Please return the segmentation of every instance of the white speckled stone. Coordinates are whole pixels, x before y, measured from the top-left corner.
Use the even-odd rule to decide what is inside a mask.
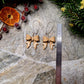
[[[38,11],[32,11],[35,12],[27,17],[28,21],[26,24],[24,23],[21,24],[22,29],[20,30],[15,29],[15,28],[9,30],[11,31],[7,34],[3,33],[3,38],[0,42],[0,84],[55,84],[55,79],[56,59],[56,50],[55,46],[53,50],[50,50],[49,43],[47,49],[45,50],[42,49],[42,38],[45,34],[47,30],[48,33],[51,29],[51,31],[48,36],[49,38],[53,36],[57,37],[56,36],[57,32],[57,23],[62,23],[63,25],[63,32],[62,51],[62,61],[63,59],[62,66],[62,84],[84,84],[84,39],[73,35],[71,32],[69,32],[67,25],[68,25],[65,18],[63,17],[61,17],[61,11],[53,4],[46,0],[43,5],[41,5]],[[26,34],[33,35],[33,33],[37,33],[40,37],[40,41],[36,51],[33,47],[33,41],[29,49],[26,48]],[[18,8],[22,10],[23,10],[23,6],[19,5]],[[38,30],[38,34],[37,32]]]
[[[53,84],[55,84],[55,69],[52,67],[45,64],[37,63],[28,59],[24,60],[21,61],[17,64],[13,66],[11,66],[13,67],[7,70],[2,73],[0,73],[0,84],[40,84],[38,83],[36,82],[42,82],[42,84],[47,83],[45,84],[49,84],[52,80]],[[51,81],[49,80],[48,82],[48,79],[51,79]],[[39,79],[38,77],[39,75]]]

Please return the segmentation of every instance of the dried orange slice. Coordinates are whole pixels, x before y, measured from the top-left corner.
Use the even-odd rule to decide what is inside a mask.
[[[14,9],[14,8],[9,7],[5,7],[1,9],[0,14],[0,20],[6,24],[10,26],[14,26],[14,24],[19,22],[20,18],[20,16],[19,12]]]

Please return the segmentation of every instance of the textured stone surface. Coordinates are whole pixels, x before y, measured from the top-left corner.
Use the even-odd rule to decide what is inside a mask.
[[[39,81],[39,82],[43,81],[42,84],[44,84],[46,82],[47,82],[46,84],[49,84],[50,80],[48,82],[49,77],[50,79],[51,77],[51,82],[52,80],[53,84],[55,84],[55,69],[54,68],[44,64],[38,63],[35,62],[27,59],[25,60],[23,60],[13,67],[12,68],[12,69],[7,70],[7,71],[2,73],[1,75],[0,73],[0,84],[37,84],[36,81],[38,82]],[[45,73],[45,78],[44,76]],[[38,78],[39,75],[39,79]],[[46,80],[48,81],[46,81],[44,80]]]
[[[32,36],[34,32],[35,34],[38,30],[38,33],[37,33],[40,37],[40,41],[39,45],[40,44],[37,49],[38,50],[34,50],[33,46],[33,42],[30,48],[28,50],[25,46],[25,52],[27,56],[31,57],[35,60],[39,60],[44,62],[48,62],[55,61],[56,54],[56,50],[54,47],[53,52],[51,49],[50,51],[49,44],[48,45],[47,49],[45,50],[42,49],[42,38],[45,34],[47,30],[47,34],[48,33],[50,34],[45,36],[49,36],[47,37],[51,38],[49,37],[56,36],[57,32],[56,33],[57,29],[57,23],[62,23],[63,25],[63,50],[62,48],[63,52],[63,60],[75,60],[80,58],[84,56],[84,40],[83,38],[79,38],[71,34],[67,28],[67,25],[64,17],[63,19],[61,16],[61,11],[60,13],[59,9],[55,8],[57,7],[51,4],[48,3],[50,2],[45,2],[43,6],[41,7],[39,11],[35,13],[28,17],[29,21],[29,25],[26,25],[25,28],[26,34],[28,34]]]
[[[56,64],[55,66],[56,60],[56,45],[53,50],[50,50],[49,43],[47,49],[45,50],[42,49],[42,37],[45,35],[49,37],[55,36],[56,38],[57,30],[57,23],[62,23],[63,25],[63,38],[62,57],[63,61],[62,72],[62,83],[65,84],[84,84],[84,39],[79,37],[75,36],[68,31],[67,23],[65,18],[61,17],[61,11],[53,4],[46,0],[42,6],[41,4],[39,11],[35,12],[27,17],[28,21],[26,24],[24,23],[21,24],[22,29],[21,30],[17,30],[14,28],[10,29],[10,30],[9,34],[3,34],[3,38],[0,42],[0,84],[55,84],[55,74]],[[33,43],[32,41],[31,45],[29,49],[26,48],[26,34],[33,36],[33,34],[36,35],[36,32],[40,37],[40,41],[36,51],[33,47]],[[23,10],[23,6],[18,6],[19,9]],[[46,30],[49,35],[46,35]],[[38,30],[38,34],[37,32]]]
[[[9,30],[11,31],[7,34],[5,33],[3,34],[3,38],[0,42],[0,48],[1,50],[10,51],[10,52],[18,54],[23,55],[23,31],[21,30],[19,31],[14,28]],[[19,50],[20,48],[20,52]]]
[[[0,70],[2,70],[7,67],[11,65],[11,64],[15,64],[18,60],[19,62],[20,57],[16,56],[12,54],[10,54],[6,52],[1,52],[0,50]]]
[[[62,73],[62,83],[65,84],[84,84],[84,58],[81,58],[83,59],[69,61],[65,61],[63,62]]]

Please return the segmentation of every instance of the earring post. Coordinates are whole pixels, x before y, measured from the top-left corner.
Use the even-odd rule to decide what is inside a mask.
[[[61,84],[61,66],[62,62],[61,64],[62,60],[62,24],[58,24],[57,27],[57,50],[56,63],[56,84]]]

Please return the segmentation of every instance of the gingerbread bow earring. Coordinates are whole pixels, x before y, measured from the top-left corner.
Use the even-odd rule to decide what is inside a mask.
[[[43,47],[44,51],[47,47],[49,42],[50,43],[50,47],[52,51],[53,50],[53,46],[55,46],[54,42],[55,44],[55,37],[54,36],[49,39],[48,37],[44,36],[43,37]]]
[[[31,36],[27,34],[26,36],[26,40],[27,48],[29,48],[31,44],[31,42],[33,42],[34,48],[34,49],[38,49],[37,48],[38,43],[37,42],[41,41],[39,40],[39,36],[37,35],[33,37],[31,37]]]
[[[38,34],[38,29],[36,29],[37,28],[38,28],[37,25],[35,24],[36,21],[38,23],[38,21],[37,20],[33,21],[32,25],[33,24],[33,26],[35,26],[36,25],[36,28],[35,27],[32,27],[33,29],[32,29],[34,33],[33,33],[33,36],[30,36],[29,34],[26,35],[26,44],[27,46],[26,47],[29,48],[31,46],[31,42],[33,42],[34,49],[37,49],[38,42],[40,41],[39,35],[37,35]],[[39,23],[40,24],[40,23]],[[34,30],[35,29],[35,30]]]
[[[55,37],[54,36],[50,38],[47,37],[51,31],[54,25],[52,27],[50,26],[51,28],[50,32],[47,32],[47,30],[46,30],[46,35],[45,36],[43,36],[43,50],[45,50],[47,48],[49,42],[50,43],[50,48],[51,48],[51,50],[53,50],[53,46],[55,46],[54,42],[55,43]],[[47,26],[49,26],[51,22],[49,22]],[[46,29],[49,28],[50,29],[49,27],[48,27]],[[47,36],[46,36],[47,35]]]

